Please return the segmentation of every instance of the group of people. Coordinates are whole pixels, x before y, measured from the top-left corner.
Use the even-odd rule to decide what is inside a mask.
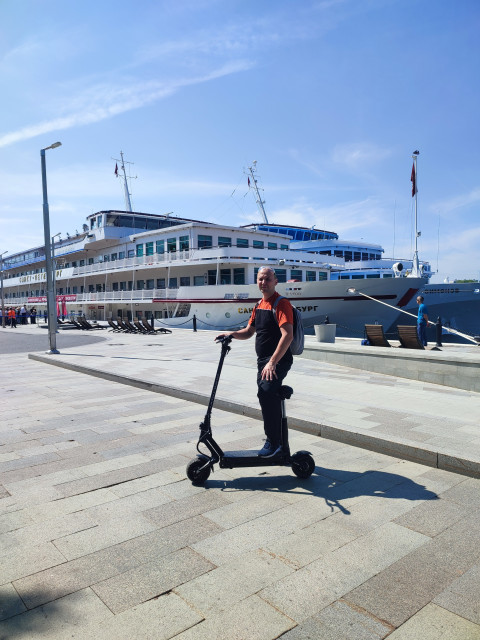
[[[31,324],[36,324],[37,312],[36,308],[32,307],[29,311],[23,304],[21,307],[5,307],[5,325],[15,329],[18,324],[28,324],[29,319]],[[0,324],[3,325],[2,309],[0,307]]]

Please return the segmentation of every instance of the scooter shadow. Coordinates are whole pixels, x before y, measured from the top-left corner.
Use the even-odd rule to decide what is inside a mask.
[[[369,470],[362,472],[355,472],[332,469],[316,466],[313,474],[307,479],[300,479],[293,475],[277,475],[269,471],[263,471],[260,475],[229,480],[217,480],[212,478],[206,481],[205,489],[217,488],[226,493],[241,491],[257,491],[303,495],[309,495],[323,499],[333,512],[337,508],[347,516],[351,513],[340,502],[357,497],[372,497],[418,501],[438,499],[438,495],[420,484],[405,476],[377,470]]]

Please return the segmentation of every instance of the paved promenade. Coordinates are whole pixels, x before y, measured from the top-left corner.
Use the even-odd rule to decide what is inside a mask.
[[[161,394],[28,359],[22,351],[2,355],[0,453],[0,639],[127,639],[340,640],[438,640],[480,640],[480,480],[298,431],[291,430],[291,449],[310,449],[316,461],[316,470],[309,480],[299,480],[287,469],[272,467],[229,471],[216,469],[204,487],[193,487],[185,477],[185,465],[194,453],[199,424],[206,408],[185,398],[190,394],[199,400],[210,391],[219,351],[211,333],[176,332],[169,336],[123,335],[97,332],[105,341],[64,347],[59,335],[60,356],[48,356],[73,367],[84,367],[185,390],[184,398]],[[288,381],[296,391],[287,409],[300,420],[338,428],[349,427],[428,445],[438,438],[447,452],[460,441],[477,448],[480,395],[298,359]],[[233,342],[217,395],[227,404],[256,408],[253,342]],[[261,424],[252,417],[215,409],[213,420],[215,432],[224,449],[257,447],[261,441]],[[0,348],[8,338],[7,330],[0,333]],[[46,331],[27,327],[24,335],[36,332]]]

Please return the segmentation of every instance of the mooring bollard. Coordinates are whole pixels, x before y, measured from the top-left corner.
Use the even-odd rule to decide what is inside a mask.
[[[196,332],[197,330],[197,321],[196,316],[194,313],[193,320],[193,331]]]
[[[436,326],[435,324],[436,332],[436,347],[442,347],[442,327],[441,318],[437,316]]]

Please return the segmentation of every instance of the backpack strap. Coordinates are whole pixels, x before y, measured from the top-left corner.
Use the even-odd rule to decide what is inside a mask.
[[[284,299],[284,296],[279,295],[272,306],[272,312],[278,324],[278,319],[276,311],[277,306],[279,302],[283,299]]]

